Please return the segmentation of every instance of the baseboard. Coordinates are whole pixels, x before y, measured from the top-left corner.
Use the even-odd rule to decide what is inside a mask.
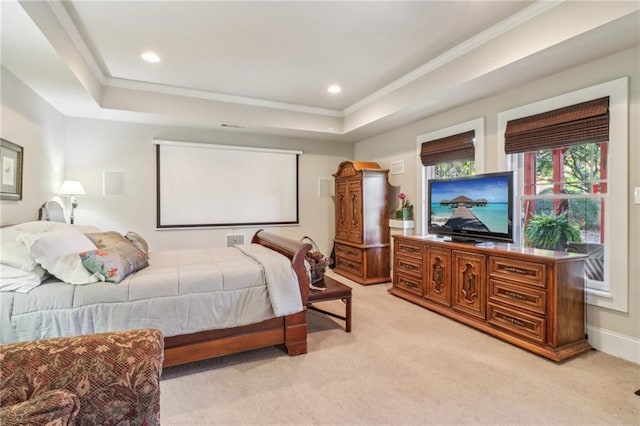
[[[617,333],[604,329],[587,326],[588,340],[592,347],[599,351],[639,364],[640,364],[640,339],[635,338]]]

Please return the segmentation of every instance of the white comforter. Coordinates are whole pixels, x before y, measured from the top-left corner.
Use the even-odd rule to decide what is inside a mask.
[[[302,308],[299,286],[290,262],[286,257],[264,247],[252,244],[233,248],[215,248],[151,253],[150,266],[137,272],[118,284],[98,283],[83,285],[72,285],[56,281],[45,282],[28,293],[0,292],[0,339],[2,343],[134,328],[160,328],[166,337],[205,330],[227,328],[255,323],[271,318],[300,312]]]

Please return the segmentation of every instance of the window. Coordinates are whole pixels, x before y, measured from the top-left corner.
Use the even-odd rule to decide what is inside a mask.
[[[451,161],[437,164],[427,167],[427,179],[433,178],[437,179],[444,178],[451,178],[475,175],[475,160],[458,160],[456,161]]]
[[[483,169],[484,147],[484,119],[481,118],[426,134],[417,137],[419,155],[422,168],[418,189],[421,195],[420,209],[421,215],[420,228],[426,231],[426,206],[429,201],[426,194],[427,183],[429,179],[469,176]]]
[[[517,156],[518,168],[523,170],[523,190],[515,204],[520,206],[522,222],[521,229],[526,230],[532,219],[538,215],[555,216],[566,215],[568,224],[575,230],[573,237],[550,249],[566,249],[567,251],[588,254],[589,258],[586,263],[588,286],[593,289],[601,291],[608,291],[608,286],[604,279],[604,247],[606,227],[606,204],[607,184],[606,180],[607,160],[607,143],[593,143],[534,151],[528,151]],[[525,233],[524,244],[535,245],[532,241],[528,241]]]
[[[517,204],[522,217],[514,225],[516,234],[525,245],[525,231],[534,214],[543,213],[552,216],[565,215],[578,229],[577,237],[568,242],[568,250],[588,254],[586,275],[587,281],[587,303],[626,312],[628,308],[628,186],[628,77],[616,80],[503,112],[498,114],[498,146],[505,148],[498,154],[498,167],[516,171]],[[587,104],[600,109],[600,113],[591,114],[575,138],[568,132],[555,133],[558,137],[540,146],[526,135],[514,144],[509,138],[513,133],[513,122],[524,122],[532,118],[548,118],[559,112],[566,112],[581,104]],[[538,139],[548,130],[535,128],[533,138]],[[604,98],[607,104],[603,112]]]

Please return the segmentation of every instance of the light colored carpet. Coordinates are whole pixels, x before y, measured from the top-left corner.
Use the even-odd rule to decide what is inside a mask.
[[[161,384],[161,417],[163,425],[188,425],[209,424],[232,425],[273,424],[306,425],[315,424],[346,425],[640,425],[640,397],[633,393],[640,388],[640,366],[593,350],[560,365],[388,294],[389,284],[362,287],[330,272],[331,276],[353,287],[353,333],[344,333],[343,322],[312,311],[308,315],[309,322],[308,355],[288,357],[281,348],[275,347],[164,369]],[[325,304],[327,308],[342,312],[345,305],[338,301]]]

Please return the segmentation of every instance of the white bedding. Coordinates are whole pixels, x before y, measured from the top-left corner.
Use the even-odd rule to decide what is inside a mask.
[[[252,244],[233,248],[215,248],[192,250],[156,252],[150,254],[150,266],[131,275],[118,284],[100,282],[78,286],[56,281],[47,281],[28,293],[0,292],[0,343],[126,329],[151,327],[161,329],[166,337],[212,329],[227,328],[255,323],[274,317],[300,312],[303,308],[298,283],[290,262],[286,257],[259,245]]]

